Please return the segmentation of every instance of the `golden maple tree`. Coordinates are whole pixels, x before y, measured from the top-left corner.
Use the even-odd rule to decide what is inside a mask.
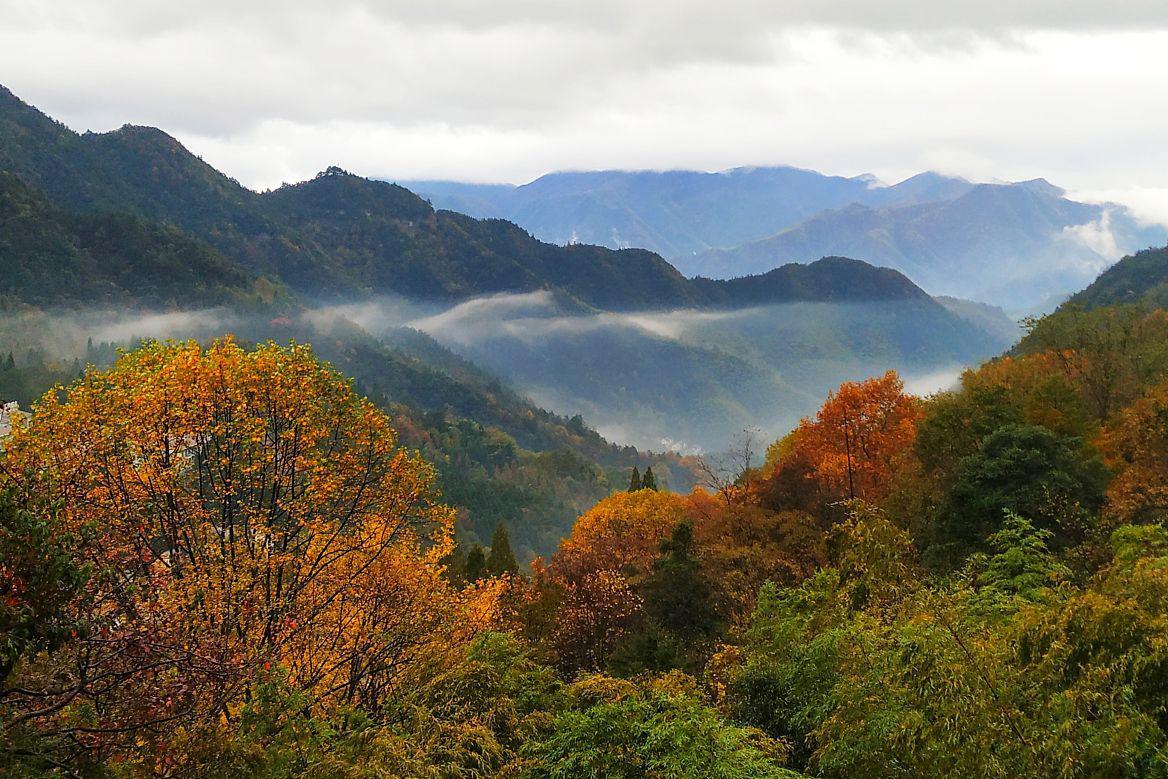
[[[124,356],[107,372],[92,371],[64,391],[48,393],[36,407],[31,422],[13,434],[0,461],[4,478],[19,489],[47,491],[62,506],[55,531],[63,538],[87,538],[78,551],[88,576],[71,608],[82,630],[58,652],[24,664],[20,686],[33,692],[4,703],[20,711],[15,721],[37,724],[91,749],[160,748],[167,730],[233,719],[259,675],[279,669],[288,684],[309,694],[314,706],[356,705],[375,716],[401,680],[464,643],[493,619],[494,584],[458,591],[443,581],[440,559],[451,550],[453,512],[436,501],[432,470],[416,456],[399,448],[386,416],[354,392],[349,382],[316,360],[308,347],[265,345],[246,352],[228,338],[203,349],[197,343],[151,344]]]
[[[1097,442],[1107,465],[1115,474],[1107,491],[1107,512],[1111,517],[1126,522],[1161,522],[1168,514],[1168,383],[1161,383],[1148,391],[1146,395],[1118,414],[1098,437]]]

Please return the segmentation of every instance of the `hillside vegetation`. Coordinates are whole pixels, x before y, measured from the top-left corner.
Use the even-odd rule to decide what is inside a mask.
[[[508,486],[583,478],[569,459],[524,456],[497,434],[454,420],[415,429],[417,416],[379,411],[305,347],[149,344],[43,398],[0,451],[0,542],[4,576],[0,761],[9,774],[77,773],[305,776],[371,770],[394,776],[865,777],[970,776],[1147,777],[1168,771],[1164,676],[1168,638],[1168,530],[1164,528],[1168,391],[1168,314],[1147,306],[1068,307],[1032,324],[1015,351],[964,373],[958,389],[923,399],[907,394],[895,372],[838,386],[815,414],[768,447],[761,465],[746,440],[729,460],[706,462],[706,488],[669,492],[654,469],[627,469],[581,514],[553,554],[521,573],[507,526],[495,527],[487,546],[455,544],[459,513],[445,508],[439,489],[457,497],[462,482],[432,470],[404,444],[425,439],[474,463],[510,462]],[[448,354],[440,359],[473,384],[473,371]],[[405,333],[415,354],[440,348]]]

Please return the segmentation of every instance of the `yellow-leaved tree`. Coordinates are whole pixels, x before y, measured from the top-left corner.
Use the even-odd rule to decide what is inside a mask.
[[[32,727],[103,758],[123,752],[148,765],[178,759],[163,747],[175,732],[231,724],[261,676],[277,673],[321,712],[350,704],[376,716],[404,679],[442,661],[494,619],[493,584],[459,591],[443,581],[440,560],[451,549],[452,511],[437,502],[431,469],[415,455],[398,448],[387,418],[303,346],[264,345],[247,352],[228,338],[210,345],[152,343],[124,356],[107,372],[91,371],[64,391],[50,392],[36,405],[31,421],[8,440],[0,462],[3,479],[18,490],[46,492],[60,509],[52,531],[75,548],[86,578],[70,608],[78,630],[62,648],[23,661],[10,688],[26,691],[2,701],[16,726]]]

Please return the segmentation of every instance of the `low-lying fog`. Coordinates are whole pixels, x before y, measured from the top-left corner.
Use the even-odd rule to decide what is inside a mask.
[[[932,307],[900,303],[841,304],[799,303],[730,310],[596,312],[544,292],[487,296],[444,307],[389,297],[304,310],[298,322],[318,333],[330,333],[338,324],[356,325],[373,336],[389,340],[399,328],[414,328],[501,378],[545,408],[567,415],[580,414],[610,440],[657,449],[667,447],[687,451],[718,450],[744,427],[759,428],[766,437],[780,436],[804,415],[814,413],[826,392],[841,381],[859,379],[891,369],[900,371],[909,392],[923,395],[950,388],[957,382],[963,366],[992,355],[1004,345],[973,339]],[[37,347],[58,358],[84,357],[86,341],[130,343],[138,338],[210,338],[232,331],[245,341],[272,336],[255,318],[222,308],[177,313],[112,311],[30,312],[0,317],[0,352]]]

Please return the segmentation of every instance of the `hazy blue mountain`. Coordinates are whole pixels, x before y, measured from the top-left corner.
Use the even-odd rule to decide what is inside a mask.
[[[825,254],[842,254],[900,270],[929,292],[979,300],[1014,309],[1048,306],[1088,283],[1122,252],[1166,241],[1168,234],[1162,227],[1140,225],[1122,206],[1079,203],[1066,198],[1062,190],[1040,180],[1015,184],[979,184],[950,200],[875,207],[856,204],[828,211],[766,239],[731,249],[708,251],[692,259],[689,269],[713,277],[731,277]]]
[[[399,183],[429,199],[434,205],[481,217],[506,218],[530,230],[535,237],[555,243],[584,242],[616,248],[634,246],[658,252],[692,275],[688,257],[712,248],[727,248],[764,238],[824,211],[856,203],[875,206],[916,204],[956,198],[975,186],[963,179],[927,172],[887,187],[868,175],[845,178],[792,167],[735,168],[715,173],[688,171],[615,171],[551,173],[525,185],[475,184],[445,181],[403,181]]]
[[[764,237],[825,209],[863,199],[871,186],[870,177],[843,178],[790,167],[741,168],[715,173],[687,171],[616,171],[551,173],[522,186],[472,185],[450,182],[399,182],[441,207],[462,210],[475,216],[507,218],[531,231],[538,238],[561,245],[570,242],[590,243],[614,248],[631,247],[646,248],[670,258],[680,258],[713,247],[727,247]]]
[[[1013,343],[1021,337],[1023,332],[1020,319],[1009,315],[999,307],[984,303],[947,296],[937,296],[933,298],[952,313],[973,324],[980,329],[996,336],[1004,342]]]

